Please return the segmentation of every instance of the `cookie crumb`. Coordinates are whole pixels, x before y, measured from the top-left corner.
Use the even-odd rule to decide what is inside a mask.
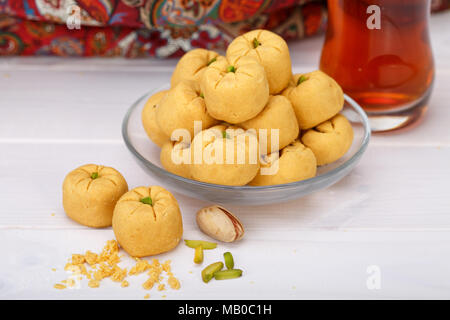
[[[144,297],[144,299],[149,299],[150,297],[149,293],[148,295],[147,293]]]
[[[122,282],[127,275],[127,269],[121,269],[119,266],[115,265],[113,269],[114,272],[111,276],[111,280],[117,282]]]
[[[66,289],[66,286],[62,284],[55,284],[54,287],[56,289],[63,290],[61,289]]]
[[[74,287],[76,283],[74,279],[70,278],[68,279],[67,279],[66,283],[67,287]]]
[[[131,275],[136,275],[142,273],[146,271],[150,268],[150,264],[146,260],[142,260],[138,258],[136,258],[136,264],[130,270],[128,274]]]
[[[85,259],[88,264],[91,265],[91,266],[96,264],[98,259],[98,255],[90,251],[86,251],[85,255]]]
[[[153,287],[154,283],[153,279],[151,278],[149,278],[149,279],[145,281],[142,285],[143,288],[147,290],[149,290]]]
[[[72,254],[72,260],[71,264],[74,265],[78,265],[82,264],[86,261],[84,256],[80,254]]]
[[[149,278],[142,284],[143,289],[150,290],[157,284],[157,290],[160,291],[166,290],[166,284],[161,282],[164,280],[163,273],[167,274],[167,284],[171,289],[178,290],[180,287],[179,279],[175,278],[171,270],[171,260],[167,260],[161,264],[158,259],[152,259],[151,263],[147,260],[134,257],[135,263],[128,271],[127,268],[121,268],[118,264],[123,256],[119,254],[119,246],[117,240],[109,240],[99,254],[88,250],[83,254],[72,254],[69,260],[65,265],[64,270],[72,273],[76,278],[72,276],[53,286],[58,289],[64,289],[68,287],[74,287],[76,283],[75,279],[82,280],[84,276],[88,281],[89,288],[98,288],[102,280],[109,277],[113,282],[118,282],[122,288],[128,287],[129,283],[126,279],[127,276],[136,275],[146,272]],[[56,272],[56,267],[51,269]]]
[[[162,265],[162,267],[163,271],[167,272],[171,272],[171,268],[170,263],[171,265],[171,260],[166,260]]]
[[[170,276],[168,280],[168,283],[171,288],[175,290],[178,290],[180,287],[180,283],[178,279],[172,276]]]

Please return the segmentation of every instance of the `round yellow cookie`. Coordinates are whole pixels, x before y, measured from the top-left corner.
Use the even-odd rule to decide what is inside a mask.
[[[234,39],[227,48],[226,57],[232,61],[240,57],[245,56],[251,57],[257,60],[265,69],[269,85],[270,94],[277,94],[287,87],[292,75],[291,68],[291,61],[288,47],[283,38],[272,32],[265,30],[253,30],[242,35]]]
[[[215,61],[219,55],[219,54],[213,51],[208,50],[199,48],[190,51],[186,53],[180,58],[174,71],[171,78],[171,86],[174,87],[182,80],[189,80],[200,81],[204,71],[208,65]]]
[[[246,121],[256,116],[265,106],[269,98],[269,88],[264,68],[254,59],[247,57],[243,57],[235,62],[219,56],[216,61],[206,68],[201,83],[201,90],[204,95],[207,108],[210,115],[216,119],[222,120],[234,124]]]
[[[342,157],[348,150],[351,146],[353,142],[353,130],[349,121],[342,115],[339,114],[331,119],[322,123],[314,128],[307,131],[302,135],[301,139],[304,144],[312,150],[316,157],[318,165],[324,165],[335,161]]]
[[[92,164],[86,164],[70,172],[65,178],[63,184],[63,207],[68,217],[77,222],[86,226],[98,228],[111,226],[114,207],[121,196],[128,191],[128,187],[127,183],[121,174],[113,168]]]
[[[141,257],[159,254],[170,250],[176,247],[182,237],[183,232],[182,219],[179,207],[177,201],[170,192],[159,186],[152,186],[148,187],[138,187],[124,194],[118,201],[114,210],[114,214],[112,223],[114,234],[121,247],[129,254],[134,257]]]
[[[299,134],[299,128],[295,113],[289,100],[285,97],[281,95],[270,96],[268,104],[265,107],[256,117],[240,124],[244,129],[255,129],[257,133],[260,144],[260,153],[265,154],[280,150],[295,140]],[[272,142],[272,135],[275,140]],[[274,132],[270,131],[275,128]]]
[[[160,156],[160,160],[163,167],[168,171],[174,174],[181,176],[185,178],[191,178],[190,169],[191,158],[190,153],[190,144],[183,142],[179,142],[169,141],[164,144],[161,150]]]
[[[204,182],[223,185],[233,185],[238,186],[246,184],[254,178],[258,171],[260,166],[259,162],[258,143],[256,135],[250,132],[246,132],[241,128],[222,125],[218,125],[199,133],[195,136],[191,145],[191,155],[192,159],[191,172],[193,179]]]
[[[165,96],[160,102],[156,111],[156,120],[163,133],[170,138],[175,129],[186,129],[190,133],[191,139],[194,135],[194,129],[195,121],[200,121],[202,125],[200,129],[206,129],[218,123],[218,121],[214,119],[208,114],[203,96],[200,90],[199,84],[197,82],[188,80],[182,80],[173,88]]]
[[[165,142],[169,141],[169,137],[165,134],[163,132],[159,127],[156,121],[156,110],[159,103],[163,97],[167,94],[168,90],[163,90],[151,96],[147,101],[143,109],[142,114],[142,123],[145,130],[150,139],[161,148]]]
[[[257,175],[250,183],[250,185],[257,186],[275,185],[295,182],[311,178],[316,175],[317,166],[315,157],[312,151],[296,140],[279,152],[278,152],[263,156],[264,160]]]
[[[294,108],[300,128],[301,130],[309,129],[331,118],[342,110],[344,103],[344,96],[341,88],[336,81],[323,72],[318,70],[310,73],[294,75],[290,85],[283,93],[291,102]]]

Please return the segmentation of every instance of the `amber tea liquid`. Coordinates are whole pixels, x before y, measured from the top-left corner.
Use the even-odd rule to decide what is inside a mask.
[[[432,86],[434,75],[434,65],[428,30],[428,22],[430,11],[430,0],[329,0],[329,23],[320,63],[320,68],[335,79],[349,96],[353,98],[368,112],[374,131],[387,131],[403,127],[416,121],[424,112]]]

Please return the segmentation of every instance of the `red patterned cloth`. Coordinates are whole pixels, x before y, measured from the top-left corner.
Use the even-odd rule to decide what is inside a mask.
[[[326,0],[320,0],[0,0],[0,55],[47,55],[70,56],[122,56],[131,58],[148,56],[167,57],[178,56],[193,48],[223,49],[237,35],[252,29],[261,28],[272,30],[287,39],[300,38],[318,33],[323,30],[326,22]],[[450,0],[433,0],[433,8],[437,10],[450,7]]]

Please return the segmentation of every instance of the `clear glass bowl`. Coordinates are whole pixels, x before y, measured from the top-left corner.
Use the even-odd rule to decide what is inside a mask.
[[[122,126],[122,134],[126,145],[141,166],[147,172],[160,181],[161,185],[172,191],[191,197],[209,201],[220,204],[258,205],[272,203],[277,203],[299,198],[319,190],[324,189],[336,183],[349,173],[357,163],[367,148],[370,137],[370,130],[368,118],[360,106],[353,100],[345,94],[345,105],[342,112],[352,123],[354,131],[354,140],[350,149],[342,158],[335,162],[318,168],[316,177],[309,179],[291,183],[271,186],[229,186],[206,183],[188,179],[173,174],[167,171],[161,166],[159,158],[160,150],[147,136],[141,121],[141,113],[147,99],[154,93],[169,88],[167,86],[148,93],[135,102],[126,113]]]

